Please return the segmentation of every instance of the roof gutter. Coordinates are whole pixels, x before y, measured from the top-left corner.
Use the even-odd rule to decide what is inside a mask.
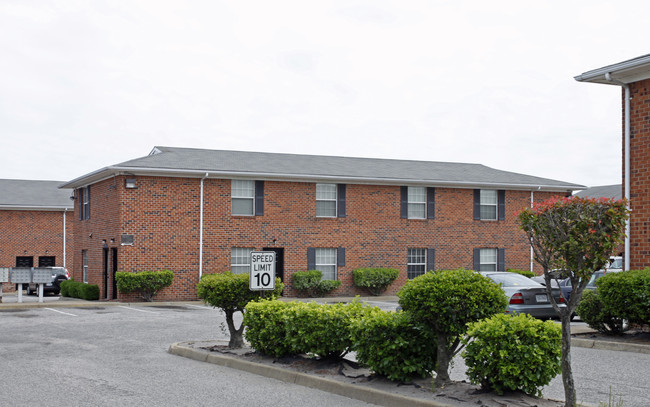
[[[630,199],[630,133],[631,129],[630,120],[631,98],[629,85],[611,77],[611,72],[607,72],[605,75],[605,79],[612,83],[623,87],[625,93],[624,122],[624,177],[625,182],[624,193],[624,197],[627,202],[628,210],[631,210]],[[630,220],[629,217],[626,221],[625,232],[626,236],[624,246],[624,270],[629,270],[630,250]]]

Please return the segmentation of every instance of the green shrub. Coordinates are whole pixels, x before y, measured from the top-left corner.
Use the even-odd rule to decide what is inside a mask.
[[[244,326],[243,322],[237,329],[234,322],[234,313],[239,312],[244,313],[246,305],[251,301],[258,300],[263,296],[270,299],[276,298],[280,296],[284,287],[283,283],[276,276],[275,285],[275,290],[271,291],[251,291],[249,287],[250,285],[250,276],[248,273],[242,274],[234,274],[230,272],[225,272],[222,274],[204,274],[197,286],[197,296],[206,303],[214,307],[223,310],[226,316],[226,321],[230,335],[229,347],[234,348],[241,348],[243,345],[243,334]]]
[[[122,293],[130,293],[135,292],[139,294],[143,300],[149,302],[153,301],[153,298],[159,290],[172,284],[174,276],[173,272],[168,270],[160,271],[145,271],[133,273],[127,272],[116,272],[117,288]]]
[[[477,321],[505,311],[507,304],[506,296],[500,287],[489,279],[472,270],[459,269],[430,272],[408,281],[398,293],[399,303],[405,311],[412,313],[416,320],[426,325],[436,338],[438,350],[437,354],[436,385],[440,386],[450,381],[449,374],[449,365],[454,356],[459,350],[461,336],[465,334],[467,327],[467,323]]]
[[[293,273],[292,280],[293,288],[311,297],[318,297],[330,292],[342,285],[340,280],[322,280],[322,272],[318,270],[309,270],[307,271],[300,271]]]
[[[358,301],[347,304],[326,304],[295,302],[284,304],[274,301],[251,302],[247,305],[243,323],[246,327],[245,336],[253,348],[262,353],[277,356],[292,354],[312,354],[324,358],[339,359],[349,351],[352,345],[350,334],[350,325],[352,321],[370,312],[376,312],[377,308],[365,307]]]
[[[82,283],[71,280],[61,281],[61,295],[66,297],[77,298],[88,300],[98,300],[100,291],[98,285]]]
[[[369,312],[361,318],[352,321],[351,328],[352,349],[356,352],[357,361],[366,366],[376,373],[385,376],[389,379],[404,382],[408,382],[416,378],[423,378],[431,375],[435,368],[437,347],[435,338],[427,327],[414,320],[411,314],[404,312],[386,312],[378,310],[377,312]]]
[[[582,298],[576,309],[578,316],[592,328],[604,334],[622,334],[624,330],[624,323],[623,319],[615,316],[605,305],[597,291],[585,290],[583,293]]]
[[[614,273],[608,273],[596,280],[597,292],[602,302],[608,313],[622,319],[628,320],[630,323],[642,325],[646,324],[650,324],[650,267],[643,270],[636,270]]]
[[[533,272],[528,270],[512,269],[508,269],[505,271],[523,275],[523,276],[530,278],[533,277],[535,277],[537,275]]]
[[[353,274],[354,275],[354,286],[366,288],[372,295],[378,296],[387,289],[386,288],[396,280],[399,275],[399,270],[387,268],[362,268],[354,270]]]
[[[296,302],[287,303],[275,300],[260,300],[247,303],[244,315],[243,325],[247,328],[244,332],[244,336],[253,349],[263,354],[279,357],[297,353],[293,351],[291,344],[287,339],[287,309],[296,305]]]
[[[467,369],[466,373],[472,384],[480,384],[483,389],[490,390],[500,395],[507,391],[520,390],[528,394],[542,397],[541,388],[547,384],[561,372],[560,362],[561,352],[561,327],[553,322],[537,320],[525,314],[513,315],[496,314],[490,318],[469,324],[467,335],[462,342],[467,346],[462,353]]]

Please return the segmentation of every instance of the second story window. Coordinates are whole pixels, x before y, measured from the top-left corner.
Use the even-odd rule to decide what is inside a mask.
[[[337,184],[316,184],[316,217],[337,217]]]
[[[476,189],[474,192],[474,220],[505,220],[505,190]]]
[[[231,197],[232,215],[239,215],[250,216],[254,215],[255,201],[255,183],[251,180],[232,180],[231,185]]]
[[[79,220],[85,220],[90,218],[90,187],[88,186],[79,189],[78,201],[79,203]]]
[[[408,187],[408,219],[426,219],[426,195],[424,187]]]

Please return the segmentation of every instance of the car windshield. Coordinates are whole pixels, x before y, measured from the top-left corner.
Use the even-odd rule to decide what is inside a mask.
[[[518,287],[543,286],[527,277],[514,273],[500,273],[498,274],[488,274],[487,276],[491,279],[496,283],[501,285],[504,287]]]
[[[589,287],[595,287],[595,284],[596,280],[604,275],[604,273],[600,272],[595,272],[591,277],[587,285]]]
[[[609,268],[614,269],[622,269],[622,258],[616,258],[612,259],[610,264],[609,267]]]

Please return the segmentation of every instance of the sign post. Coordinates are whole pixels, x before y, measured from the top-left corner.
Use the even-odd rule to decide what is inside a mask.
[[[251,252],[251,264],[249,289],[253,291],[258,291],[275,290],[275,252],[270,251]]]

